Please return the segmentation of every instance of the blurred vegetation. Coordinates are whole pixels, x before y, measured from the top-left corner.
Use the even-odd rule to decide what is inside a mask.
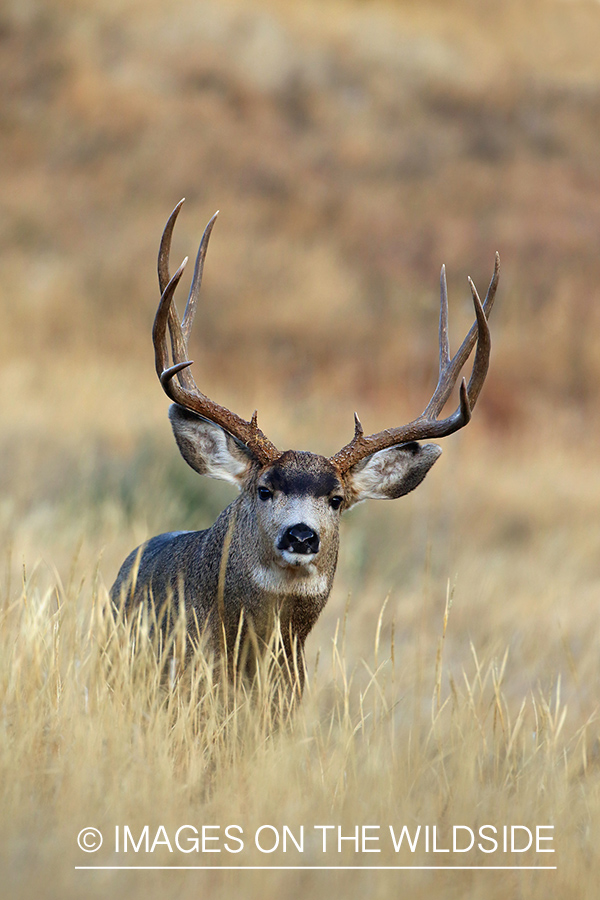
[[[83,379],[91,359],[118,368],[132,384],[150,378],[149,330],[157,297],[153,260],[165,218],[181,195],[189,198],[175,235],[174,258],[194,253],[204,224],[216,208],[222,209],[209,254],[198,334],[197,380],[244,409],[286,407],[322,417],[331,402],[344,403],[344,423],[355,405],[390,415],[418,408],[434,377],[437,275],[442,261],[448,268],[456,337],[471,314],[465,275],[470,273],[483,291],[498,248],[503,264],[493,369],[481,404],[486,423],[501,433],[562,407],[595,418],[600,366],[597,350],[600,212],[598,134],[600,126],[600,12],[596,4],[576,2],[433,2],[284,4],[273,2],[107,2],[51,0],[47,2],[5,2],[0,13],[1,149],[0,301],[4,325],[0,338],[6,385],[21,403],[39,400],[39,381],[51,378],[58,354]]]

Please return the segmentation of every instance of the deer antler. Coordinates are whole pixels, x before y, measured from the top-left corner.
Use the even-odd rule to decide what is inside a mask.
[[[162,386],[168,397],[176,403],[220,426],[246,446],[263,465],[273,461],[281,454],[258,427],[256,411],[249,423],[228,409],[213,402],[199,390],[189,369],[193,362],[188,359],[188,341],[194,318],[199,295],[206,252],[217,213],[211,219],[205,229],[197,256],[190,290],[182,322],[173,301],[174,293],[187,263],[187,257],[171,279],[169,272],[169,260],[173,228],[184,200],[180,200],[171,214],[164,229],[160,244],[158,260],[158,274],[161,298],[154,322],[153,337],[156,370]],[[172,361],[170,366],[167,336],[167,324],[170,337]]]
[[[355,412],[355,434],[351,441],[330,459],[343,474],[359,461],[377,451],[411,441],[444,437],[460,429],[468,423],[487,374],[491,344],[490,334],[487,322],[494,302],[499,276],[500,259],[496,252],[494,272],[483,305],[471,278],[469,281],[477,320],[472,326],[454,357],[450,360],[448,332],[448,304],[445,266],[442,267],[440,283],[441,293],[439,335],[439,377],[437,386],[424,412],[410,423],[365,437],[359,417]],[[460,405],[453,414],[441,421],[437,418],[449,397],[458,377],[476,342],[477,346],[472,372],[467,386],[463,377],[460,387]]]

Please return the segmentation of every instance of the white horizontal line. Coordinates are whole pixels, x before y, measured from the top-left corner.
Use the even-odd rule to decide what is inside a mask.
[[[75,866],[75,870],[224,870],[250,870],[254,871],[283,870],[305,871],[324,870],[330,871],[347,870],[389,871],[410,870],[472,870],[489,871],[550,870],[556,870],[558,866],[493,866],[489,865],[479,866],[420,866],[414,865],[408,866],[258,866],[158,866]]]

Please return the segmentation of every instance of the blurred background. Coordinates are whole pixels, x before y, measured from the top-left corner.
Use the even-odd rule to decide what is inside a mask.
[[[492,322],[494,358],[473,422],[445,444],[445,453],[421,490],[401,504],[366,504],[347,519],[333,616],[340,616],[347,595],[374,597],[353,615],[357,629],[389,593],[398,623],[439,632],[447,587],[460,574],[464,597],[452,616],[458,657],[475,632],[482,646],[511,645],[531,678],[577,672],[573,684],[586,695],[585,668],[593,644],[600,572],[597,468],[600,308],[600,4],[583,0],[326,0],[289,3],[265,0],[4,0],[0,9],[0,362],[3,387],[0,434],[0,526],[7,554],[9,588],[23,566],[47,565],[65,581],[95,565],[109,586],[124,555],[153,532],[208,524],[233,495],[187,471],[170,436],[166,403],[153,369],[151,329],[158,296],[155,262],[162,227],[178,199],[187,197],[174,236],[172,266],[194,255],[205,223],[220,208],[206,264],[202,300],[193,338],[194,376],[203,391],[247,418],[258,407],[260,424],[276,444],[332,454],[350,439],[355,408],[369,432],[412,419],[424,408],[436,381],[439,266],[447,264],[454,348],[473,319],[468,274],[484,294],[498,249],[503,265]],[[418,618],[426,585],[431,585],[434,606]]]

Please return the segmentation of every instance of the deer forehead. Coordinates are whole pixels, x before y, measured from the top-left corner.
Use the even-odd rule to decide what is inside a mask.
[[[343,493],[343,486],[333,465],[324,457],[307,452],[299,451],[287,451],[272,465],[266,468],[260,475],[260,483],[275,491],[292,496],[311,496],[315,498],[328,496],[336,490]]]

